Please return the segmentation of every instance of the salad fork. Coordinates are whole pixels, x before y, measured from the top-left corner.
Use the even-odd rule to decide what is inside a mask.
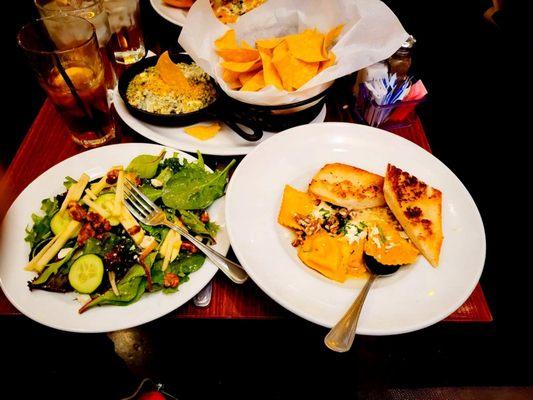
[[[187,239],[199,249],[223,272],[235,283],[242,284],[248,279],[248,275],[240,265],[230,260],[212,248],[204,244],[193,236],[185,229],[167,219],[165,212],[146,196],[129,180],[125,179],[124,193],[125,197],[124,202],[129,211],[142,223],[151,226],[163,225],[178,232]]]

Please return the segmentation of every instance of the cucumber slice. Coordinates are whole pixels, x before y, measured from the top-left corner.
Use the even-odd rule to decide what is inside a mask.
[[[52,218],[50,222],[50,227],[54,235],[59,235],[67,226],[72,220],[66,209],[62,211],[58,211]],[[71,234],[70,238],[76,238],[79,232],[79,229]]]
[[[108,193],[100,195],[95,202],[103,208],[108,214],[102,216],[107,219],[112,226],[117,226],[120,222],[118,218],[111,216],[113,212],[114,203],[115,197],[115,193]]]
[[[70,284],[77,292],[87,294],[92,292],[98,288],[102,281],[104,270],[104,266],[101,258],[93,254],[88,254],[80,257],[71,265],[68,277]]]

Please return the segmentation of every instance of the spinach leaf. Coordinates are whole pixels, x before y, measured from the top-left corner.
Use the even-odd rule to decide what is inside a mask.
[[[205,260],[205,255],[197,253],[179,257],[169,264],[167,271],[175,274],[181,277],[183,277],[200,269],[203,264]]]
[[[201,254],[191,254],[193,255],[181,256],[169,264],[167,270],[163,272],[161,268],[164,260],[158,260],[154,265],[151,272],[153,287],[153,291],[162,289],[164,293],[173,293],[177,291],[180,285],[189,280],[189,274],[196,271],[201,268],[205,260],[205,256]],[[180,280],[179,285],[174,288],[168,288],[164,287],[164,277],[168,273],[172,273],[178,276]]]
[[[162,189],[158,189],[154,188],[151,184],[147,183],[143,184],[139,188],[149,199],[155,202],[157,200],[161,197],[162,193]]]
[[[179,290],[179,286],[183,283],[183,281],[180,277],[180,280],[179,284],[175,287],[163,287],[162,292],[166,294],[169,294],[177,292]]]
[[[223,195],[227,180],[228,171],[236,161],[234,160],[223,170],[211,173],[205,170],[202,155],[198,153],[198,163],[189,163],[185,161],[183,168],[179,171],[164,185],[162,197],[163,203],[168,207],[175,209],[191,210],[204,209],[211,205],[215,200]]]
[[[164,287],[162,292],[168,294],[178,291],[180,285],[189,280],[189,275],[193,272],[197,271],[203,264],[205,260],[205,256],[201,254],[194,254],[192,255],[178,258],[168,265],[170,266],[167,271],[178,275],[180,280],[179,285],[173,288],[171,287]]]
[[[41,203],[41,209],[44,213],[44,215],[32,214],[33,225],[31,228],[27,227],[25,241],[29,243],[32,249],[43,240],[53,236],[50,226],[50,221],[59,209],[59,203],[56,197],[52,199],[44,199]]]
[[[144,260],[145,265],[149,268],[152,268],[153,265],[157,256],[157,254],[156,252],[152,252],[146,256]]]
[[[193,232],[197,234],[204,235],[208,236],[214,240],[219,227],[216,223],[209,222],[204,224],[200,219],[198,215],[190,211],[184,210],[179,210],[181,217],[182,222]]]
[[[158,168],[159,164],[164,157],[166,151],[162,151],[158,156],[150,155],[140,155],[134,158],[127,167],[127,171],[135,172],[140,178],[147,179],[152,178],[156,175]]]
[[[150,234],[148,235],[155,237],[159,243],[161,243],[166,235],[169,229],[163,226],[152,226],[146,225],[141,222],[139,222],[140,225],[143,229],[144,230]]]
[[[165,273],[161,269],[163,262],[161,259],[156,262],[153,265],[151,272],[152,284],[156,287],[163,287],[163,282]]]
[[[170,167],[164,167],[166,168],[162,169],[155,179],[159,180],[162,184],[164,184],[171,178],[174,173],[172,168]]]
[[[208,230],[210,233],[210,235],[213,239],[214,240],[220,228],[220,227],[217,223],[210,221],[206,224],[207,231]]]
[[[80,314],[88,309],[98,305],[118,305],[123,306],[131,304],[141,298],[146,289],[145,272],[142,266],[138,264],[134,264],[122,279],[118,282],[117,286],[119,293],[117,297],[111,288],[101,295],[95,298],[81,308]]]

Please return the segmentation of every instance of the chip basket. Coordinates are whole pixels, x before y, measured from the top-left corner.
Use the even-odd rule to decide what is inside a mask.
[[[309,123],[316,118],[322,109],[332,86],[332,85],[319,93],[307,99],[289,104],[269,106],[265,105],[258,105],[242,102],[226,95],[224,99],[224,106],[231,110],[236,120],[241,120],[248,121],[252,125],[259,126],[262,130],[272,132],[279,132],[297,126]]]

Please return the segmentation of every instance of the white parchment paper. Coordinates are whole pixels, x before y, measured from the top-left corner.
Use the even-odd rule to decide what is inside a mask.
[[[240,17],[235,24],[225,25],[218,20],[212,11],[209,0],[197,0],[190,10],[179,39],[179,43],[199,66],[212,76],[228,95],[238,100],[252,104],[271,105],[288,104],[308,98],[322,91],[336,79],[361,69],[391,56],[401,45],[407,39],[408,35],[395,15],[381,0],[269,0],[259,7]],[[308,28],[317,28],[320,32],[325,33],[339,24],[345,24],[342,32],[332,50],[336,56],[336,64],[321,72],[296,91],[289,92],[268,86],[257,92],[231,90],[221,77],[220,58],[215,50],[214,41],[224,34],[228,29],[235,29],[238,41],[245,40],[253,47],[257,39],[277,37],[300,32]]]

